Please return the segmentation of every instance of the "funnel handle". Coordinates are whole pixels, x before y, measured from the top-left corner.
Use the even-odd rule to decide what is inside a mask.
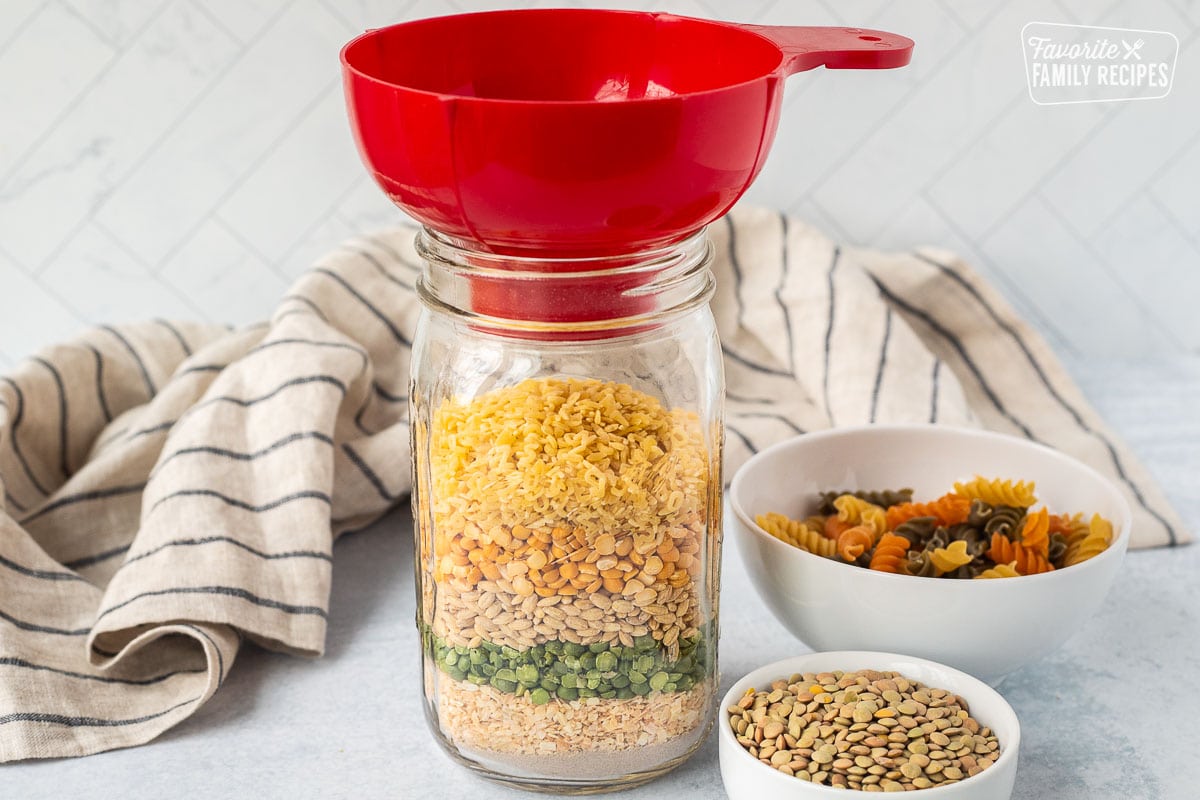
[[[905,66],[910,62],[914,43],[910,38],[889,32],[855,28],[795,26],[764,26],[743,24],[737,26],[767,38],[783,52],[783,72],[788,75],[822,66],[831,69],[887,69]]]

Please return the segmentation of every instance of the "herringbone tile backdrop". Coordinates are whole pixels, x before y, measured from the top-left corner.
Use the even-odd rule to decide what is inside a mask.
[[[1200,0],[906,0],[757,0],[631,0],[620,5],[755,22],[870,26],[906,33],[919,43],[910,69],[886,73],[808,73],[792,78],[776,149],[749,199],[801,214],[843,240],[895,248],[930,242],[955,248],[991,277],[1065,356],[1142,356],[1200,351]],[[0,368],[91,323],[163,316],[241,323],[265,316],[290,281],[342,237],[388,224],[399,217],[359,166],[345,122],[337,60],[338,47],[362,29],[408,18],[492,7],[493,3],[397,0],[3,0],[0,4]],[[1039,107],[1027,95],[1019,31],[1034,20],[1167,30],[1179,36],[1180,50],[1174,89],[1163,101]]]

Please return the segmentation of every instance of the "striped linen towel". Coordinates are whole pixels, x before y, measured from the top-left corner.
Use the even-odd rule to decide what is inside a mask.
[[[242,330],[168,322],[102,328],[31,358],[0,384],[0,760],[81,755],[145,742],[189,716],[219,689],[246,638],[268,648],[316,656],[323,648],[335,537],[371,522],[407,495],[410,483],[406,398],[410,342],[420,308],[413,289],[418,270],[411,227],[347,243],[303,276],[267,324]],[[798,432],[851,423],[917,421],[983,426],[1047,442],[1096,466],[1124,488],[1135,510],[1134,548],[1182,543],[1188,538],[1151,478],[1091,409],[1043,342],[968,266],[940,250],[892,255],[839,247],[811,227],[775,213],[745,208],[713,227],[718,293],[712,302],[725,348],[728,389],[728,474],[755,450]]]

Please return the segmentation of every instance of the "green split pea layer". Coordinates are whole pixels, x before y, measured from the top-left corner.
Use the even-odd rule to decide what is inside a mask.
[[[689,691],[712,672],[711,655],[707,643],[708,625],[695,636],[678,640],[678,657],[669,661],[667,651],[651,636],[636,637],[633,647],[598,642],[589,645],[553,640],[522,651],[485,641],[479,647],[451,646],[427,629],[423,631],[425,650],[441,670],[453,680],[491,686],[501,692],[527,697],[535,705],[543,705],[555,698],[567,702],[585,698],[626,699],[653,694]]]

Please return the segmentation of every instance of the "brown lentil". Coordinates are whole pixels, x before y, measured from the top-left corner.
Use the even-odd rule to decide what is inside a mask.
[[[915,790],[954,783],[975,775],[993,764],[1001,749],[993,732],[970,717],[966,703],[959,697],[942,689],[930,688],[895,672],[863,671],[795,675],[773,682],[766,690],[749,690],[726,714],[738,741],[760,762],[806,781],[851,789],[890,792]],[[767,742],[759,750],[754,743]]]

